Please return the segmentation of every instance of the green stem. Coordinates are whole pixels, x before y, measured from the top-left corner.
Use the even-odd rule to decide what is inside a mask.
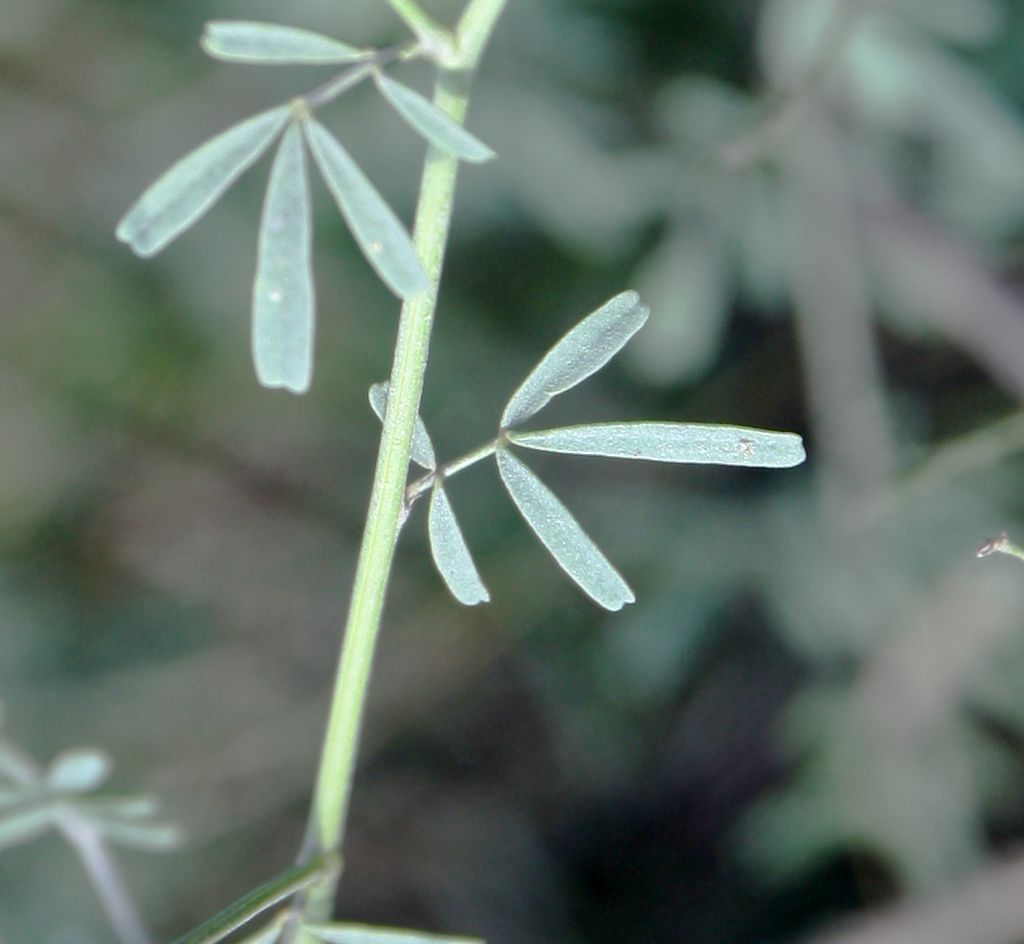
[[[418,412],[443,261],[448,238],[458,166],[456,158],[431,147],[424,167],[413,237],[429,280],[429,289],[403,302],[390,380],[390,392],[369,505],[320,762],[303,856],[321,854],[336,855],[342,845],[355,768],[359,735],[377,637],[402,514],[414,426]],[[507,0],[471,0],[457,30],[457,52],[451,61],[459,68],[441,70],[434,98],[435,103],[456,122],[463,123],[468,106],[471,73]],[[325,921],[330,917],[337,877],[311,890],[298,905],[305,922]],[[312,939],[301,931],[298,940],[304,942]]]
[[[453,50],[453,35],[438,23],[414,0],[389,0],[390,5],[422,43],[439,61],[449,59]]]
[[[331,882],[340,870],[337,860],[327,856],[316,856],[306,863],[289,869],[241,898],[191,932],[178,939],[174,944],[215,944],[277,903],[320,881]]]
[[[425,493],[431,489],[438,478],[447,479],[494,454],[498,446],[499,439],[495,439],[445,464],[438,470],[425,474],[408,486],[405,496],[405,505],[408,510]]]

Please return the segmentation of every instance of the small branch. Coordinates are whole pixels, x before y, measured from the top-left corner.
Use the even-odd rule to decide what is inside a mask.
[[[986,540],[981,546],[976,553],[977,558],[982,558],[998,553],[1004,554],[1015,557],[1020,560],[1024,561],[1024,549],[1009,540],[1007,533],[1003,530],[998,537]]]
[[[1024,412],[1018,412],[938,445],[932,453],[871,504],[870,512],[877,521],[908,501],[938,490],[970,475],[983,473],[1011,456],[1024,450]]]
[[[57,820],[57,825],[65,839],[76,851],[91,882],[110,924],[123,944],[150,944],[153,940],[146,927],[109,849],[95,829],[71,810],[62,813]]]
[[[301,98],[312,111],[329,103],[368,77],[376,70],[396,60],[407,60],[423,54],[424,50],[420,44],[408,43],[402,45],[391,47],[377,51],[373,56],[354,65],[328,80],[308,94]]]
[[[449,478],[495,453],[499,441],[495,439],[442,466],[440,469],[426,474],[410,484],[406,490],[405,499],[406,512],[424,494],[431,489],[436,479],[440,478],[444,479]]]

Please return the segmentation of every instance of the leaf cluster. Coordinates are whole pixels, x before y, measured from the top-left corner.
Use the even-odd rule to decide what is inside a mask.
[[[117,236],[141,257],[152,257],[200,219],[241,175],[279,140],[269,177],[260,224],[252,306],[252,351],[257,377],[262,385],[304,394],[312,380],[315,313],[315,290],[312,269],[312,214],[307,162],[310,153],[363,255],[387,287],[399,298],[410,298],[427,288],[428,280],[415,246],[400,220],[338,139],[314,117],[314,111],[366,78],[371,78],[386,102],[432,146],[468,162],[481,163],[495,154],[420,93],[383,74],[383,67],[396,58],[410,59],[425,53],[420,46],[384,51],[361,49],[323,35],[285,26],[247,21],[210,22],[200,44],[209,55],[230,62],[269,65],[296,64],[316,66],[350,64],[348,69],[303,97],[253,116],[227,129],[181,159],[144,192],[117,225]]]

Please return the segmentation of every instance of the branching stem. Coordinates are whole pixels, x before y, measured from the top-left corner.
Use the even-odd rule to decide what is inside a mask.
[[[367,78],[375,71],[396,60],[410,60],[423,55],[425,51],[419,43],[408,43],[379,50],[371,56],[334,76],[303,97],[306,104],[311,110],[324,106]]]
[[[428,473],[410,484],[406,490],[405,497],[406,510],[411,509],[412,505],[424,494],[431,489],[435,481],[439,478],[448,478],[493,455],[497,448],[499,440],[495,439],[447,463],[437,470]]]
[[[388,403],[338,667],[306,837],[300,862],[320,855],[338,855],[343,839],[355,769],[359,736],[373,657],[403,511],[414,424],[418,413],[441,274],[450,225],[458,166],[456,158],[431,147],[426,157],[412,237],[428,277],[429,288],[403,302],[391,373]],[[470,0],[456,31],[456,50],[439,75],[433,102],[460,125],[468,108],[470,79],[482,51],[507,0]],[[296,911],[307,923],[330,919],[337,879],[321,883],[296,901]],[[404,16],[418,7],[407,0],[393,0],[392,5]],[[297,931],[298,944],[313,944],[309,932]]]

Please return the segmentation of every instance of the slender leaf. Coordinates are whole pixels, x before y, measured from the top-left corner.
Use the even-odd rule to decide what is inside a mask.
[[[307,924],[302,927],[329,944],[484,944],[478,939],[461,937],[441,936],[420,932],[353,924],[337,924]]]
[[[51,826],[53,819],[53,809],[45,806],[41,807],[37,806],[23,810],[8,817],[0,818],[0,851],[32,839],[46,831]]]
[[[433,559],[438,570],[452,594],[460,603],[470,606],[491,600],[489,594],[481,579],[473,561],[445,490],[439,478],[433,486],[428,517],[428,531]]]
[[[570,389],[603,367],[643,325],[650,313],[634,291],[626,291],[616,296],[588,316],[562,338],[546,355],[511,397],[502,416],[500,425],[504,429],[524,421],[542,409],[553,397]]]
[[[291,113],[290,106],[282,106],[254,116],[230,128],[208,141],[179,161],[145,191],[119,223],[116,232],[117,238],[128,244],[137,255],[147,257],[154,255],[200,218],[239,176],[258,159],[285,125]]]
[[[260,224],[257,267],[253,291],[252,349],[258,381],[265,387],[287,389],[295,393],[305,393],[310,385],[313,367],[314,313],[315,305],[311,255],[312,251],[311,205],[302,132],[294,123],[284,134],[272,167]]]
[[[806,457],[801,438],[795,434],[719,425],[648,422],[592,424],[535,431],[509,433],[509,439],[518,445],[542,451],[669,462],[713,464],[769,468],[785,468],[799,465]]]
[[[272,64],[333,64],[355,61],[366,57],[370,52],[321,34],[303,29],[263,22],[223,20],[208,22],[200,42],[202,48],[210,57],[233,62]]]
[[[53,761],[46,775],[47,788],[57,792],[85,792],[96,788],[110,775],[111,763],[107,755],[93,749],[78,749],[63,752]]]
[[[364,255],[382,279],[395,294],[404,299],[427,288],[428,281],[412,241],[394,213],[334,136],[315,119],[309,118],[304,121],[305,132],[314,157],[323,176]]]
[[[495,158],[494,151],[462,127],[432,102],[413,90],[379,72],[374,72],[374,79],[380,91],[407,123],[430,143],[439,149],[470,163],[482,163]]]
[[[134,848],[147,851],[165,851],[178,847],[182,839],[181,829],[173,825],[164,823],[136,823],[104,816],[88,815],[87,808],[82,810],[83,817],[101,834],[110,841]]]
[[[553,492],[523,463],[506,449],[498,449],[496,455],[499,473],[511,497],[526,521],[565,572],[591,597],[601,606],[614,611],[636,600],[631,589]]]
[[[411,458],[419,465],[429,471],[435,471],[437,464],[433,445],[422,419],[418,415],[415,424],[411,452]],[[389,381],[373,384],[369,391],[369,399],[373,410],[379,420],[383,423],[386,411],[389,388]]]

